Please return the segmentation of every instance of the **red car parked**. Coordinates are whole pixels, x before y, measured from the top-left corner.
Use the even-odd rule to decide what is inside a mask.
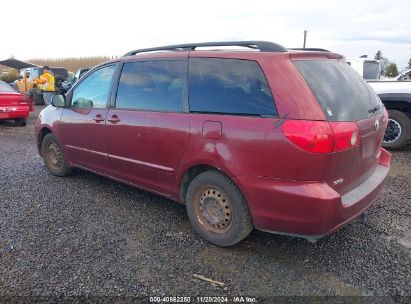
[[[52,105],[42,111],[36,124],[38,150],[50,172],[58,176],[68,175],[75,166],[151,191],[185,204],[192,225],[201,236],[212,243],[223,246],[233,245],[246,237],[254,227],[261,230],[316,239],[333,232],[359,216],[370,206],[382,188],[390,167],[391,155],[380,147],[387,122],[387,113],[378,97],[357,73],[348,66],[341,55],[323,51],[291,51],[275,43],[256,41],[190,44],[132,51],[121,58],[104,63],[90,71],[65,95],[54,95]],[[200,47],[229,46],[250,47],[247,51],[225,50],[204,50]]]
[[[26,119],[29,115],[34,109],[31,99],[25,95],[17,92],[8,84],[0,80],[0,120],[14,120],[17,125],[24,126],[26,125]]]

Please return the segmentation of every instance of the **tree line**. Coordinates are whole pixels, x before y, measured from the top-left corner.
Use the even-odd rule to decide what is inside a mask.
[[[383,75],[387,77],[395,77],[399,75],[398,68],[396,64],[397,63],[391,63],[382,53],[379,49],[374,57],[374,59],[375,59],[380,61]],[[411,57],[408,62],[408,66],[407,68],[411,69]]]

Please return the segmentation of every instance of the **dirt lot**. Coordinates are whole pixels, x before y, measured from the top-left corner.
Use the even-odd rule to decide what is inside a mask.
[[[47,172],[34,144],[33,115],[27,127],[16,127],[11,123],[0,123],[0,302],[10,296],[68,297],[73,296],[106,297],[138,297],[142,301],[149,301],[149,296],[191,296],[193,300],[196,295],[230,296],[243,295],[259,297],[259,302],[273,302],[272,296],[294,295],[307,296],[333,295],[342,296],[375,296],[367,299],[380,300],[385,303],[410,300],[411,292],[411,146],[393,153],[393,166],[385,190],[368,212],[365,221],[356,221],[338,232],[313,244],[302,239],[276,235],[255,231],[243,242],[231,248],[219,248],[205,242],[192,231],[184,207],[164,198],[126,186],[84,171],[76,171],[72,176],[65,178],[54,177]],[[193,278],[194,273],[225,283],[224,288]]]

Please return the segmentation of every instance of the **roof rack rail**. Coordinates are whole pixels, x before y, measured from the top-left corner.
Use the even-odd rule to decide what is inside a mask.
[[[135,55],[139,53],[158,51],[193,51],[199,47],[209,47],[218,46],[216,47],[225,46],[236,46],[247,47],[253,49],[258,49],[262,52],[287,52],[286,48],[278,44],[272,42],[262,41],[231,41],[229,42],[215,42],[195,43],[185,44],[171,45],[159,47],[140,49],[134,50],[127,53],[122,57]]]
[[[290,50],[305,51],[311,51],[326,52],[332,52],[328,50],[327,49],[317,48],[290,48]]]

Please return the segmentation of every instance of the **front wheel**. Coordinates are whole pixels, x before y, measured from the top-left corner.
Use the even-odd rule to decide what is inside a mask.
[[[43,138],[42,144],[42,154],[44,162],[48,170],[54,175],[62,177],[71,174],[72,170],[67,164],[63,153],[54,135],[50,133]]]
[[[400,111],[396,110],[388,110],[388,123],[383,140],[382,145],[383,147],[392,149],[396,149],[400,148],[406,144],[411,137],[411,122],[408,116],[404,113]]]
[[[203,238],[212,243],[219,246],[230,246],[235,244],[247,237],[253,228],[252,220],[248,206],[242,194],[238,188],[229,178],[219,171],[206,171],[195,177],[191,182],[188,188],[186,198],[186,205],[189,218],[193,227]]]

